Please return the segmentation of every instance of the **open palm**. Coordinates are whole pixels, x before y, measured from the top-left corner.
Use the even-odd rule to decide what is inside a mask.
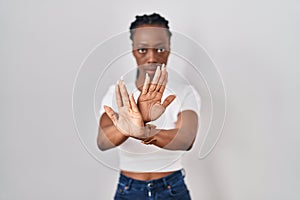
[[[144,121],[143,121],[141,113],[140,113],[136,103],[135,102],[133,95],[129,96],[125,85],[122,80],[116,85],[116,99],[118,107],[118,115],[111,107],[107,106],[103,106],[108,116],[112,121],[116,128],[125,135],[127,136],[138,137],[145,137],[144,126]]]
[[[170,95],[165,99],[163,103],[161,103],[161,101],[166,85],[168,77],[168,75],[165,67],[163,66],[161,70],[158,66],[152,81],[150,84],[150,78],[148,74],[146,74],[146,76],[142,91],[139,97],[138,98],[138,106],[144,122],[147,122],[152,121],[157,119],[162,115],[169,104],[174,100],[176,96],[174,95]]]

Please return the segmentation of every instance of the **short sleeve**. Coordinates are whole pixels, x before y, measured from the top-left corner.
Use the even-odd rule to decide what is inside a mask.
[[[201,106],[201,100],[200,96],[196,90],[195,90],[193,86],[189,85],[190,86],[186,86],[183,91],[184,91],[183,99],[182,100],[181,105],[181,109],[180,107],[181,112],[185,110],[191,110],[195,112],[199,117]]]
[[[105,111],[104,109],[104,105],[108,106],[112,108],[113,108],[114,111],[118,111],[116,109],[115,92],[115,86],[113,85],[109,87],[109,88],[103,97],[101,103],[100,109],[98,113],[98,122]]]

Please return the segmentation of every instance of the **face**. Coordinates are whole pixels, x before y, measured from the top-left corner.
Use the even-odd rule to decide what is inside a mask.
[[[133,36],[133,54],[136,60],[139,70],[139,77],[144,77],[147,72],[152,78],[158,65],[167,64],[167,62],[170,51],[169,37],[166,29],[161,27],[155,26],[151,26],[141,26],[136,29]]]

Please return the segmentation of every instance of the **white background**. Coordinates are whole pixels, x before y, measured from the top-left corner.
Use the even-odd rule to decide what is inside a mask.
[[[185,160],[186,180],[194,200],[280,200],[284,199],[293,200],[300,199],[299,189],[300,185],[300,156],[299,137],[300,130],[298,126],[300,102],[298,73],[300,74],[299,56],[300,48],[300,3],[295,0],[279,1],[254,0],[242,1],[238,0],[222,1],[183,1],[176,3],[172,1],[72,1],[68,0],[52,1],[42,1],[0,0],[0,7],[0,146],[0,200],[94,199],[105,200],[112,199],[118,176],[117,172],[102,166],[85,151],[78,138],[74,126],[72,112],[72,89],[78,68],[90,50],[96,45],[111,36],[127,30],[135,15],[155,12],[159,12],[169,20],[171,28],[190,36],[203,45],[218,66],[227,89],[228,113],[223,133],[218,144],[212,153],[205,160],[197,160],[192,152]]]

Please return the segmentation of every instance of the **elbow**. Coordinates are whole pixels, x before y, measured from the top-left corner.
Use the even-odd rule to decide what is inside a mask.
[[[98,149],[101,151],[105,151],[108,150],[112,148],[112,146],[109,146],[104,144],[100,142],[97,142]]]
[[[185,151],[190,151],[192,149],[194,142],[192,142]]]
[[[190,151],[191,150],[193,146],[193,142],[191,143],[182,143],[178,149],[176,150],[186,151]]]
[[[105,151],[113,147],[110,147],[112,146],[106,145],[108,144],[104,142],[102,138],[98,136],[97,141],[97,145],[99,150],[101,151]]]
[[[192,140],[186,141],[184,145],[182,146],[185,148],[181,149],[185,151],[190,151],[191,150],[193,146],[195,141],[195,136]]]
[[[101,142],[97,141],[97,145],[99,150],[101,151],[105,151],[109,148],[105,147],[102,143],[101,145]]]
[[[97,144],[98,148],[100,151],[104,151],[108,149],[103,145],[101,141],[100,142],[98,138],[97,140]]]

